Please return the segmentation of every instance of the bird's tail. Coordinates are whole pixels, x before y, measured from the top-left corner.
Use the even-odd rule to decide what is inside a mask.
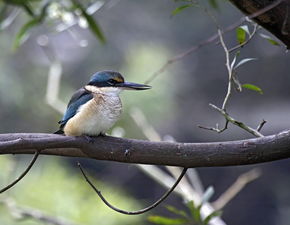
[[[64,134],[64,131],[60,129],[55,132],[53,133],[56,134]]]

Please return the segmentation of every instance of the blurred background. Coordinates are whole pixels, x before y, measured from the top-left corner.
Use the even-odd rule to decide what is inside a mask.
[[[154,1],[112,0],[94,3],[94,17],[100,26],[107,42],[103,45],[92,33],[82,21],[75,22],[69,14],[63,14],[60,21],[56,22],[58,5],[51,5],[49,11],[51,20],[30,30],[29,35],[18,49],[13,47],[15,37],[29,16],[19,9],[8,27],[1,24],[0,43],[0,133],[28,132],[51,133],[57,130],[62,110],[74,91],[85,84],[94,72],[107,69],[121,72],[128,81],[143,83],[169,59],[204,40],[216,32],[216,27],[212,20],[201,7],[190,7],[173,16],[171,12],[182,4],[178,2],[165,0]],[[228,76],[225,65],[225,55],[221,46],[214,42],[170,65],[149,84],[153,86],[151,91],[122,93],[124,111],[121,119],[112,130],[112,134],[129,138],[146,139],[142,130],[132,118],[136,109],[140,110],[162,138],[169,135],[179,142],[201,142],[224,141],[251,138],[252,136],[239,128],[229,124],[229,129],[220,134],[198,128],[197,125],[214,126],[217,122],[223,127],[224,119],[209,106],[209,102],[221,107],[226,92]],[[85,182],[76,166],[76,162],[80,160],[110,201],[125,209],[138,209],[147,205],[162,194],[165,189],[133,165],[101,161],[42,156],[29,175],[5,195],[19,206],[43,210],[50,215],[63,217],[78,224],[152,224],[147,220],[147,216],[153,214],[169,215],[163,205],[145,215],[132,217],[118,214],[105,207]],[[245,89],[240,93],[234,92],[228,104],[228,112],[235,118],[254,128],[264,119],[268,121],[262,130],[263,135],[273,134],[289,128],[290,96],[289,56],[283,46],[272,45],[257,35],[248,45],[241,49],[239,58],[258,58],[239,68],[238,75],[241,82],[255,84],[263,90],[263,94]],[[289,161],[284,160],[259,165],[216,168],[198,168],[197,170],[204,187],[212,186],[215,190],[212,200],[217,199],[236,179],[239,175],[253,168],[260,168],[262,176],[248,185],[230,202],[223,209],[222,219],[228,224],[247,225],[263,224],[267,225],[282,224],[290,224]],[[2,187],[19,174],[29,161],[31,156],[0,156],[0,182]],[[217,19],[219,25],[223,28],[234,23],[243,15],[227,1],[218,1],[218,9],[203,3]],[[42,222],[31,219],[21,220],[4,205],[0,205],[0,224],[42,224]],[[47,93],[49,74],[55,72],[60,74],[60,89],[57,102],[49,102],[54,95]],[[166,203],[181,209],[185,209],[182,199],[173,194]],[[237,44],[235,30],[224,36],[227,46],[231,47]],[[259,33],[270,35],[262,28]],[[58,87],[52,86],[52,92]]]

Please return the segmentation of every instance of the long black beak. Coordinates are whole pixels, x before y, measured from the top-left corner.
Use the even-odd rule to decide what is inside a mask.
[[[131,90],[146,90],[151,88],[151,86],[143,84],[134,83],[130,82],[125,82],[123,83],[119,83],[115,85],[118,87],[120,87],[124,89]]]

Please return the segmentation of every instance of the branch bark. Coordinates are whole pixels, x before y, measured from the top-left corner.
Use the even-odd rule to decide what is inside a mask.
[[[275,0],[277,1],[269,0],[229,0],[246,15],[252,15],[270,5],[277,2],[277,6],[271,9],[264,12],[264,13],[253,18],[252,19],[267,30],[273,34],[279,39],[286,45],[289,50],[290,46],[290,14],[289,16],[290,10],[290,0]]]
[[[72,137],[53,134],[33,133],[22,133],[0,134],[0,154],[34,154],[36,150],[41,150],[41,154],[74,157],[82,157],[100,160],[118,161],[119,162],[177,166],[190,168],[191,167],[206,167],[227,166],[253,164],[289,158],[290,156],[290,129],[274,135],[267,136],[259,138],[235,141],[204,143],[182,143],[160,142],[155,142],[140,140],[109,137],[98,137],[92,138],[90,142],[84,137]]]

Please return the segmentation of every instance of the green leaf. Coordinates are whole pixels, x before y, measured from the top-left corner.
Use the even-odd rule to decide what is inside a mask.
[[[46,16],[47,9],[50,3],[51,2],[48,2],[42,7],[40,15],[24,24],[21,28],[17,34],[13,44],[13,49],[17,49],[24,41],[28,34],[27,35],[28,30],[35,26],[40,24],[42,23]]]
[[[263,38],[267,40],[267,41],[273,45],[280,46],[280,44],[269,36],[264,34],[258,34]]]
[[[179,7],[178,7],[172,11],[171,15],[174,16],[179,13],[181,12],[185,9],[193,6],[193,4],[185,4],[187,5],[183,5]]]
[[[149,221],[156,224],[167,225],[179,225],[184,224],[188,222],[188,220],[183,218],[171,218],[160,216],[150,216],[148,217],[148,221]]]
[[[261,94],[263,94],[263,92],[261,88],[255,85],[251,84],[243,84],[242,87],[250,90],[255,91]]]
[[[192,216],[193,217],[195,210],[195,206],[193,201],[188,201],[190,202],[187,202],[186,206],[187,206]]]
[[[235,69],[246,63],[250,61],[257,60],[257,58],[244,58],[246,59],[242,59],[235,67],[234,65],[234,69]]]
[[[92,16],[87,13],[85,8],[79,3],[75,0],[72,0],[75,7],[79,9],[81,11],[82,15],[86,20],[88,24],[90,29],[97,38],[104,44],[106,41],[102,31],[101,30],[100,26],[97,23]]]
[[[237,28],[236,31],[236,37],[239,44],[243,44],[246,40],[246,34],[249,33],[248,27],[246,26],[241,26]]]
[[[35,17],[35,13],[33,8],[30,3],[36,2],[40,2],[40,0],[4,0],[4,1],[6,4],[15,5],[19,7],[22,7],[28,14],[29,15],[33,17]]]
[[[193,217],[195,221],[195,222],[200,223],[202,222],[201,216],[201,212],[202,204],[199,205],[199,206],[195,208]]]
[[[221,216],[222,215],[222,211],[218,210],[219,211],[215,211],[210,214],[204,219],[203,224],[203,225],[207,225],[210,221],[212,218]]]
[[[195,222],[200,223],[201,223],[201,216],[200,212],[202,205],[201,203],[199,206],[195,207],[197,206],[195,206],[193,201],[189,201],[187,204],[187,208],[188,207]]]
[[[177,215],[184,216],[182,217],[187,217],[187,215],[185,211],[181,210],[178,209],[172,206],[168,205],[169,206],[165,206],[167,210]]]
[[[17,34],[15,40],[14,38],[13,49],[17,49],[24,41],[28,34],[27,35],[28,30],[35,26],[39,24],[41,22],[37,19],[32,19],[22,26],[20,30]]]

